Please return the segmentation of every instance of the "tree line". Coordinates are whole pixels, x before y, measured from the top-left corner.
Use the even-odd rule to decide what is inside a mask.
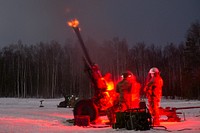
[[[32,45],[28,44],[24,44],[20,39],[16,44],[12,44],[2,48],[0,51],[0,97],[22,97],[20,98],[34,97],[51,98],[62,97],[62,95],[76,95],[82,98],[92,97],[94,91],[87,75],[84,71],[83,53],[79,43],[76,41],[68,40],[65,44],[61,44],[56,41],[46,42],[47,43],[42,42]],[[144,43],[129,44],[125,39],[121,39],[117,37],[110,40],[106,40],[101,44],[98,43],[91,39],[86,39],[85,44],[94,63],[98,64],[103,75],[108,72],[110,72],[115,83],[119,80],[120,74],[126,70],[130,70],[136,75],[137,79],[142,85],[144,87],[145,80],[149,70],[152,67],[158,67],[161,72],[161,75],[164,81],[163,92],[163,96],[169,98],[200,99],[200,26],[199,22],[194,22],[190,27],[187,32],[185,41],[179,44],[170,43],[163,46],[151,45],[147,45]],[[143,95],[142,90],[140,95]]]

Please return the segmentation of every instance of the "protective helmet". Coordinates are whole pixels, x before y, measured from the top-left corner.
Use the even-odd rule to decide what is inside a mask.
[[[133,77],[133,73],[129,71],[125,71],[127,72],[122,73],[122,78],[125,79],[129,77]]]
[[[155,67],[154,67],[150,69],[149,72],[150,73],[159,73],[159,69]]]

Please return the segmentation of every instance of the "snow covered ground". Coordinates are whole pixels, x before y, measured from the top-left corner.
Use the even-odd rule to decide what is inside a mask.
[[[81,127],[75,126],[65,121],[68,119],[73,119],[72,108],[56,108],[59,102],[64,100],[64,98],[56,99],[29,99],[7,98],[0,98],[0,133],[64,133],[68,132],[79,133],[89,133],[93,132],[100,133],[111,133],[118,132],[128,133],[130,132],[149,133],[153,132],[158,133],[174,132],[183,133],[200,133],[200,108],[196,109],[191,109],[181,110],[177,112],[184,112],[186,120],[183,119],[183,114],[180,115],[183,121],[179,122],[161,122],[161,125],[167,127],[167,131],[162,128],[158,128],[145,131],[140,131],[121,129],[113,129],[110,127],[101,128],[85,127]],[[163,99],[161,105],[163,107],[181,107],[196,106],[200,106],[200,101],[173,100],[167,100]],[[44,107],[40,108],[40,100],[44,100],[43,103]]]

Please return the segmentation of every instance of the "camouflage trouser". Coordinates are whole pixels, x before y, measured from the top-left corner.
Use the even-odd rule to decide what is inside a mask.
[[[110,122],[110,124],[114,124],[116,120],[115,121],[116,116],[115,115],[115,111],[113,107],[111,107],[107,109],[106,112],[108,118]]]
[[[158,125],[159,121],[159,107],[160,99],[159,99],[155,96],[150,96],[152,97],[148,97],[148,107],[153,119],[153,122],[157,123]]]

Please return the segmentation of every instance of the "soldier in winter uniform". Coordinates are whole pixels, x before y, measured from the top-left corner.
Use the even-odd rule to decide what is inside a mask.
[[[135,108],[137,108],[139,106],[140,96],[140,89],[141,85],[136,81],[136,77],[129,71],[128,71],[122,74],[122,81],[119,82],[116,87],[116,92],[119,93],[119,102],[121,106],[121,110],[119,111],[124,111],[128,109]]]
[[[146,85],[144,89],[144,91],[146,94],[146,96],[148,100],[148,107],[153,119],[153,124],[156,125],[160,125],[159,118],[159,108],[162,95],[162,92],[163,80],[160,75],[159,69],[155,67],[154,67],[150,69],[147,77]]]
[[[122,74],[122,79],[116,86],[116,91],[118,94],[118,96],[113,106],[107,109],[107,114],[109,120],[112,125],[115,121],[115,113],[118,112],[123,112],[128,109],[135,108],[137,108],[139,106],[140,98],[140,90],[141,84],[136,81],[136,77],[129,71],[126,72]]]

